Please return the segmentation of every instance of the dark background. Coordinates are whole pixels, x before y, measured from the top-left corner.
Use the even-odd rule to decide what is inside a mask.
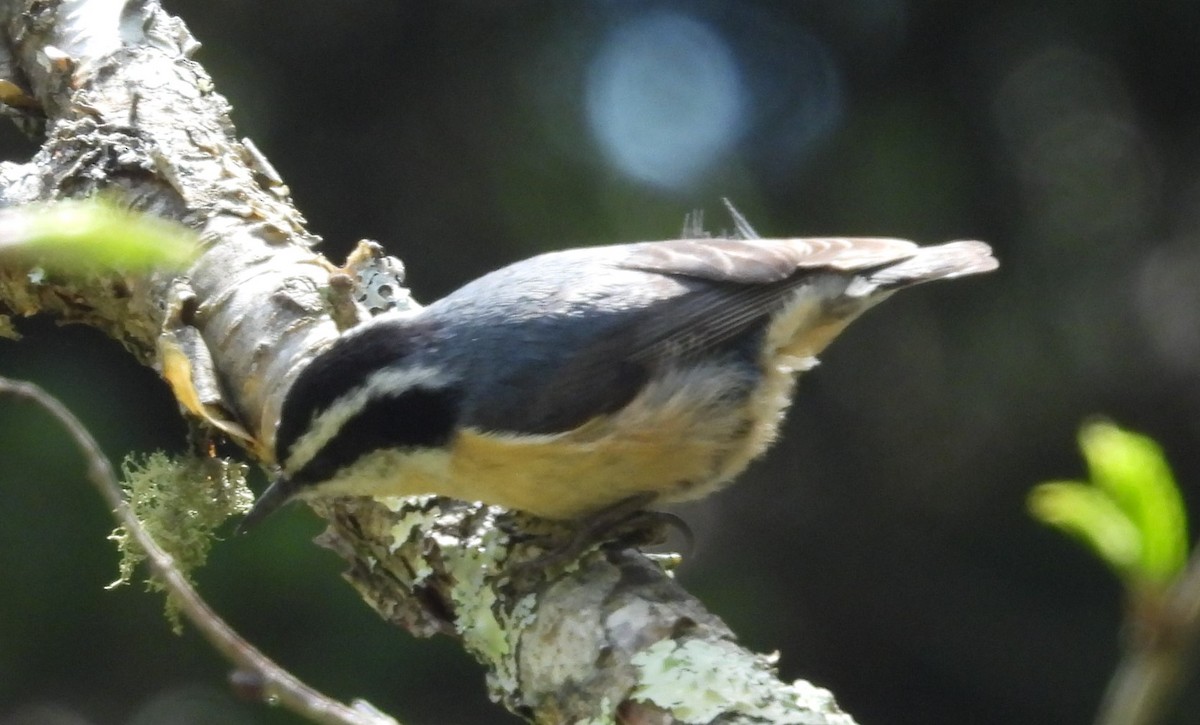
[[[881,0],[638,2],[204,0],[168,1],[204,45],[198,56],[234,107],[233,118],[277,166],[330,256],[338,259],[360,236],[380,239],[407,263],[416,298],[429,301],[485,271],[546,248],[677,237],[686,211],[705,208],[710,229],[729,228],[718,199],[730,196],[763,235],[890,235],[933,241],[962,237],[990,240],[1003,264],[995,275],[907,291],[855,324],[804,378],[781,442],[733,488],[683,511],[699,539],[679,578],[758,651],[780,650],[782,675],[826,685],[862,723],[1089,723],[1118,655],[1122,592],[1110,574],[1082,548],[1029,520],[1025,494],[1039,480],[1083,475],[1074,437],[1081,422],[1098,413],[1161,440],[1196,512],[1200,421],[1200,4],[1192,2],[952,2]],[[83,479],[80,458],[43,413],[11,403],[0,404],[0,467],[4,500],[0,538],[0,723],[287,723],[295,718],[233,701],[223,684],[226,666],[192,633],[174,638],[159,614],[160,599],[135,587],[104,591],[117,574],[108,514]],[[481,670],[446,639],[418,641],[381,623],[339,579],[340,561],[308,542],[321,526],[296,506],[248,537],[224,541],[200,576],[202,592],[248,637],[313,685],[341,698],[362,697],[412,723],[513,722],[486,701]],[[118,461],[128,451],[181,448],[184,429],[164,384],[95,332],[34,320],[21,343],[0,341],[0,374],[35,380],[70,404]],[[1195,723],[1196,675],[1189,700],[1171,722]],[[23,159],[31,146],[16,142],[8,158]]]

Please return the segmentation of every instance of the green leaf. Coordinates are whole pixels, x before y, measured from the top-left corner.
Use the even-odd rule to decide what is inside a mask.
[[[195,234],[180,224],[149,215],[127,211],[108,201],[94,199],[21,206],[0,210],[0,260],[11,254],[17,254],[59,271],[84,272],[107,269],[132,270],[151,268],[183,268],[196,256],[199,246]]]
[[[1185,507],[1172,473],[1160,446],[1150,438],[1123,430],[1108,422],[1096,422],[1083,426],[1080,435],[1080,445],[1087,462],[1093,484],[1108,494],[1137,528],[1142,542],[1137,571],[1146,579],[1159,583],[1169,582],[1185,565],[1188,553],[1188,537]]]
[[[1107,493],[1086,483],[1071,481],[1057,481],[1040,484],[1031,491],[1028,502],[1031,513],[1039,520],[1081,540],[1090,548],[1123,579],[1136,575],[1142,548],[1141,534],[1135,524]]]
[[[1060,481],[1039,484],[1030,494],[1028,504],[1035,517],[1082,540],[1121,577],[1128,589],[1160,588],[1170,583],[1186,564],[1189,538],[1184,504],[1173,476],[1160,447],[1150,438],[1121,429],[1112,423],[1101,421],[1084,425],[1079,434],[1080,447],[1090,471],[1090,482]]]

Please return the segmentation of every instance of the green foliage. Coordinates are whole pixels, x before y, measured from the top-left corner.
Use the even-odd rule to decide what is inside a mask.
[[[132,270],[155,267],[182,268],[195,256],[198,249],[197,239],[190,230],[177,223],[149,215],[130,212],[107,200],[97,198],[84,200],[20,206],[0,211],[0,255],[16,254],[63,272],[87,272],[98,268]]]
[[[146,530],[174,560],[181,573],[191,581],[191,573],[205,562],[213,540],[213,531],[231,515],[245,513],[252,502],[252,496],[245,484],[246,465],[216,458],[173,458],[157,451],[139,459],[130,454],[122,463],[122,483],[128,502]],[[145,552],[126,528],[120,525],[108,538],[116,542],[122,557],[119,567],[119,577],[109,588],[129,583],[137,566],[147,557]],[[181,620],[176,606],[168,595],[165,612],[176,633],[181,632]],[[164,585],[152,576],[147,581],[148,589],[163,591]]]
[[[1037,485],[1029,495],[1029,505],[1034,517],[1080,539],[1120,576],[1128,589],[1164,588],[1186,564],[1189,537],[1184,504],[1173,476],[1160,447],[1150,438],[1127,431],[1107,422],[1085,424],[1080,433],[1080,447],[1088,466],[1091,481],[1054,481]]]

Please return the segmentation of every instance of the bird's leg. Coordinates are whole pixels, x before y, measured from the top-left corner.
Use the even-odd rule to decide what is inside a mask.
[[[668,527],[674,527],[682,533],[690,546],[692,541],[691,531],[682,519],[670,513],[645,509],[658,495],[651,492],[628,497],[569,524],[570,528],[565,534],[565,541],[553,534],[543,536],[547,544],[542,553],[532,559],[510,566],[508,574],[515,579],[532,574],[536,571],[562,565],[577,558],[597,543],[604,548],[637,548],[664,543]]]

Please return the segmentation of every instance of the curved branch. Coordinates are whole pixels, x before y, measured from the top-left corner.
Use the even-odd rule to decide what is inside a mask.
[[[260,652],[238,634],[208,606],[177,568],[171,556],[163,550],[141,524],[124,498],[111,465],[86,427],[58,400],[34,384],[0,377],[0,393],[33,402],[54,417],[65,429],[87,461],[87,477],[111,508],[114,515],[146,553],[148,562],[156,577],[165,585],[183,613],[218,652],[240,669],[241,675],[235,673],[236,680],[252,679],[260,699],[275,702],[315,722],[325,725],[394,725],[396,721],[378,713],[366,705],[350,707],[329,698],[308,686]]]

